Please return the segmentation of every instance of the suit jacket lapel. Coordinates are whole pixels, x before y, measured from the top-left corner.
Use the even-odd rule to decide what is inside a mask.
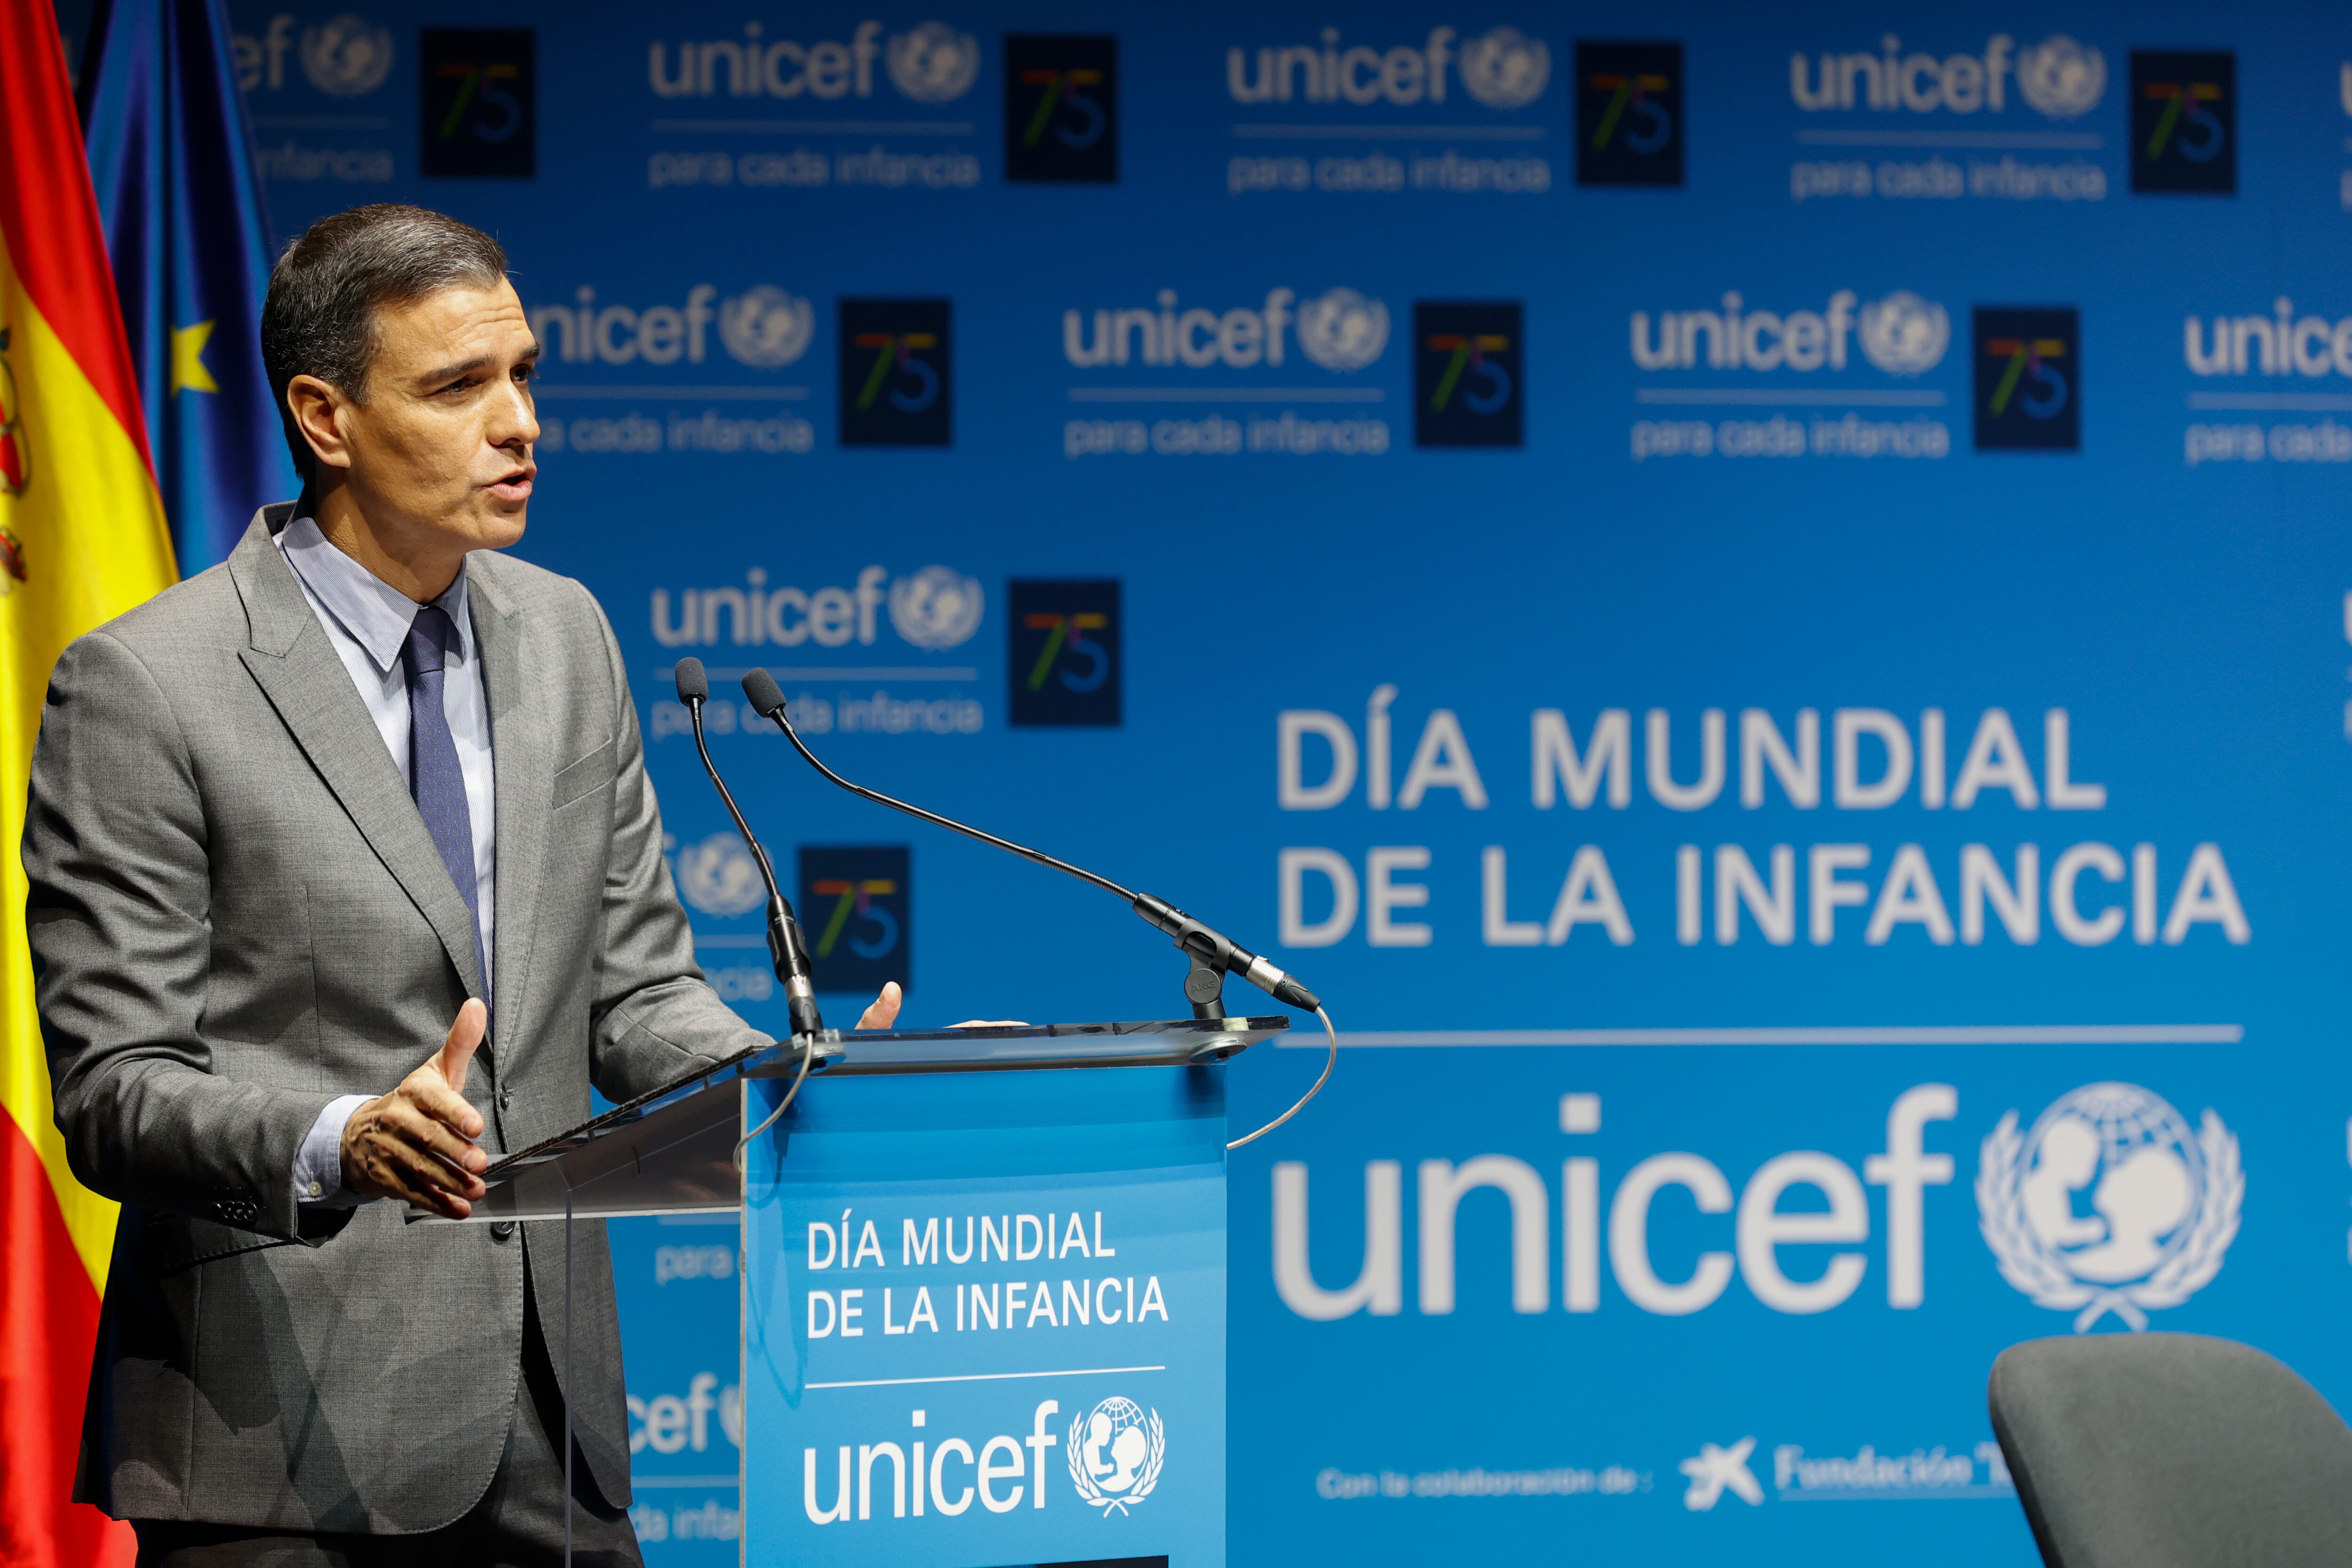
[[[350,677],[274,542],[270,526],[290,505],[259,512],[227,563],[249,616],[250,645],[240,657],[311,763],[371,847],[432,926],[470,994],[482,994],[471,916]],[[506,821],[502,805],[499,825],[502,852]]]
[[[468,595],[490,717],[496,801],[497,860],[493,964],[500,1011],[514,1018],[527,1003],[535,906],[544,865],[554,771],[552,745],[541,708],[528,700],[524,672],[530,662],[530,628],[478,559],[468,558]]]

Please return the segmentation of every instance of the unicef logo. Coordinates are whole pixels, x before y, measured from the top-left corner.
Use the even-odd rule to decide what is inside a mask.
[[[389,29],[375,26],[356,15],[343,14],[319,26],[306,28],[301,37],[299,56],[307,79],[320,91],[338,97],[360,97],[377,89],[387,78],[393,60],[393,42]]]
[[[1296,320],[1300,347],[1316,364],[1333,371],[1352,372],[1369,365],[1381,357],[1389,336],[1390,321],[1384,302],[1340,287],[1300,305]]]
[[[1873,364],[1892,374],[1908,376],[1921,374],[1940,363],[1949,344],[1949,319],[1944,308],[1906,290],[1899,290],[1863,309],[1860,319],[1862,350]]]
[[[1510,110],[1523,107],[1540,98],[1549,81],[1549,63],[1548,46],[1508,26],[1499,26],[1465,46],[1459,57],[1460,73],[1466,89],[1482,103],[1496,109]]]
[[[2239,1227],[2244,1184],[2238,1140],[2210,1108],[2196,1131],[2163,1099],[2136,1085],[2107,1081],[2081,1088],[2059,1100],[2021,1136],[2016,1110],[2008,1111],[1982,1145],[1976,1190],[1981,1229],[2005,1279],[2041,1307],[2076,1310],[2075,1331],[2086,1331],[2111,1310],[2136,1331],[2147,1327],[2147,1311],[2179,1306],[2214,1278]]]
[[[1102,1509],[1106,1520],[1115,1511],[1124,1515],[1131,1506],[1148,1498],[1160,1478],[1165,1453],[1163,1425],[1156,1410],[1148,1412],[1128,1398],[1112,1396],[1073,1420],[1066,1447],[1069,1473],[1081,1499]]]
[[[721,833],[678,850],[677,864],[681,894],[693,908],[713,916],[732,917],[761,908],[766,901],[765,882],[756,861],[737,835]]]
[[[740,363],[759,368],[777,368],[795,362],[806,352],[814,333],[814,313],[809,301],[773,286],[761,285],[723,302],[719,316],[720,335],[729,353]]]
[[[2032,107],[2049,118],[2074,119],[2096,106],[2104,95],[2105,67],[2103,54],[2063,35],[2054,35],[2017,56],[2016,73],[2021,91]]]
[[[892,583],[887,607],[892,625],[905,640],[919,647],[934,651],[959,646],[972,637],[981,621],[984,605],[982,587],[976,580],[942,565],[934,565]]]
[[[961,97],[971,88],[980,68],[980,49],[974,37],[937,21],[924,23],[910,32],[893,36],[887,47],[886,66],[895,86],[908,98],[926,103],[946,102]]]

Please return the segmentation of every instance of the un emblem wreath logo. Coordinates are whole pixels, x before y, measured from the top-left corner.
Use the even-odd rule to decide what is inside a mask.
[[[1073,1420],[1066,1447],[1070,1476],[1082,1500],[1103,1510],[1106,1520],[1114,1510],[1123,1515],[1150,1494],[1160,1476],[1165,1456],[1164,1427],[1156,1409],[1148,1412],[1126,1397],[1111,1396]]]
[[[719,312],[720,337],[728,352],[740,363],[759,368],[777,368],[795,362],[806,352],[814,334],[814,310],[808,300],[765,283],[725,301]]]
[[[1334,288],[1317,299],[1301,301],[1296,317],[1298,342],[1309,359],[1325,369],[1346,373],[1364,368],[1381,357],[1389,336],[1390,321],[1385,303],[1347,288]]]
[[[2098,49],[2083,46],[2061,33],[2044,39],[2041,44],[2019,52],[2015,68],[2021,93],[2036,110],[2050,118],[2074,119],[2095,108],[2103,97],[2106,77],[2105,58]]]
[[[677,880],[686,901],[698,910],[719,917],[738,916],[759,909],[766,902],[765,881],[752,855],[734,833],[719,833],[679,849],[677,858]]]
[[[1976,1191],[1982,1233],[2006,1280],[2041,1307],[2057,1310],[2079,1310],[2073,1327],[2084,1333],[2111,1311],[2136,1332],[2147,1328],[2147,1312],[2179,1305],[2214,1279],[2239,1228],[2244,1184],[2238,1139],[2210,1108],[2194,1132],[2172,1105],[2136,1084],[2106,1082],[2079,1088],[2056,1101],[2021,1135],[2016,1110],[2008,1111],[1982,1143]],[[2077,1214],[2074,1197],[2087,1190],[2094,1215]]]
[[[1897,290],[1862,309],[1860,339],[1863,351],[1872,363],[1890,374],[1907,376],[1921,374],[1940,363],[1949,344],[1949,319],[1944,306],[1926,300],[1909,290]]]
[[[921,24],[910,32],[893,36],[887,46],[886,64],[892,81],[906,97],[921,103],[948,102],[963,95],[971,87],[980,68],[980,51],[973,37],[934,20]]]
[[[303,70],[314,88],[337,98],[362,96],[383,85],[393,64],[394,45],[389,29],[376,26],[357,16],[343,13],[320,26],[304,29],[299,51]]]
[[[1464,85],[1483,105],[1502,110],[1517,110],[1540,98],[1549,81],[1549,58],[1547,45],[1507,26],[1497,26],[1479,38],[1466,42],[1458,58]]]

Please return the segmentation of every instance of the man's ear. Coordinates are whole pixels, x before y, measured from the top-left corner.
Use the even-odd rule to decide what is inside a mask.
[[[338,389],[319,377],[305,374],[293,377],[287,387],[286,399],[294,421],[320,466],[348,469],[352,463],[342,416],[349,401]]]

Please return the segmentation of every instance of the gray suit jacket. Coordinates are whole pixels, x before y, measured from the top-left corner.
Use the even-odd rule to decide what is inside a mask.
[[[453,1522],[484,1494],[500,1458],[515,1403],[528,1288],[562,1374],[565,1250],[562,1226],[406,1225],[394,1204],[325,1211],[299,1208],[289,1183],[299,1143],[331,1099],[388,1090],[437,1049],[461,1001],[481,990],[468,912],[358,694],[270,536],[292,509],[260,513],[230,559],[72,644],[53,675],[33,767],[23,852],[30,880],[28,923],[58,1121],[77,1177],[122,1205],[95,1358],[77,1495],[116,1516],[332,1531],[416,1532]],[[662,834],[621,654],[601,611],[582,585],[518,561],[478,552],[466,567],[493,731],[498,868],[495,1032],[467,1083],[493,1152],[528,1145],[585,1119],[591,1085],[619,1100],[689,1073],[699,1061],[761,1042],[703,983],[662,856]],[[572,1250],[572,1404],[581,1449],[607,1500],[629,1501],[627,1436],[609,1255],[601,1224],[582,1223]]]

